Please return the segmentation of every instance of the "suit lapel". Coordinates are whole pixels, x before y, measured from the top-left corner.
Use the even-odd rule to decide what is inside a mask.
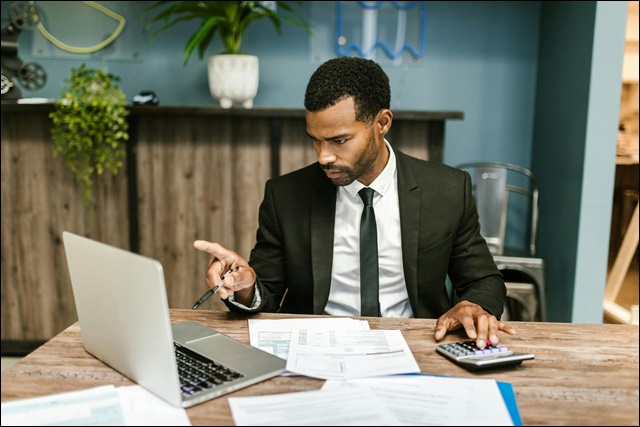
[[[400,212],[401,233],[403,261],[403,266],[408,294],[413,307],[416,307],[417,297],[417,258],[419,230],[418,230],[420,215],[420,190],[414,178],[413,173],[406,161],[403,153],[395,150],[397,162],[398,182],[398,192]]]
[[[336,186],[319,170],[314,182],[311,207],[311,246],[312,268],[314,284],[314,314],[322,314],[327,303],[330,290],[333,252],[336,198]],[[410,167],[407,163],[404,154],[395,149],[397,161],[398,181],[398,192],[400,211],[403,265],[408,294],[414,308],[417,300],[417,272],[418,228],[420,216],[420,192]]]
[[[336,200],[336,187],[321,171],[316,177],[314,184],[311,205],[311,240],[312,270],[314,282],[314,295],[313,299],[314,309],[314,314],[322,314],[328,300],[331,280]]]

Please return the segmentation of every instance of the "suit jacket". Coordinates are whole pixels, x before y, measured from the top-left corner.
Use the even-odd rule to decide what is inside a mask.
[[[413,158],[394,149],[396,155],[404,274],[410,303],[416,318],[438,318],[461,298],[475,303],[499,318],[502,312],[506,294],[506,287],[483,237],[479,233],[478,215],[472,194],[471,178],[468,173],[442,164]],[[331,279],[336,198],[337,188],[320,168],[318,162],[304,168],[270,180],[266,183],[263,202],[260,207],[257,241],[248,261],[257,274],[257,284],[262,300],[260,306],[254,310],[245,310],[225,300],[230,310],[248,313],[261,311],[309,314],[322,314],[328,301]],[[447,273],[454,288],[453,299],[449,295],[445,285]],[[379,227],[384,225],[384,220],[378,220]]]

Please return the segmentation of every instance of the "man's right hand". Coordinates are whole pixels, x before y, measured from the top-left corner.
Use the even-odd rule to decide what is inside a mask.
[[[256,273],[249,265],[247,261],[235,252],[227,249],[217,243],[210,242],[203,240],[197,240],[193,244],[196,249],[212,254],[206,274],[206,282],[208,287],[211,288],[222,283],[217,293],[222,299],[227,299],[231,294],[235,293],[234,300],[249,307],[253,300],[255,292]],[[237,271],[227,274],[222,282],[222,275],[237,267]]]

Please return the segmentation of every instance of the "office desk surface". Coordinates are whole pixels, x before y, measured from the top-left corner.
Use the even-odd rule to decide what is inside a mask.
[[[372,329],[397,329],[401,330],[423,373],[474,378],[488,378],[512,383],[524,425],[639,425],[639,326],[628,325],[509,322],[517,331],[517,336],[501,335],[501,343],[516,351],[533,352],[536,359],[523,362],[521,366],[477,374],[466,371],[436,353],[433,335],[435,319],[400,319],[366,318]],[[75,323],[1,375],[1,400],[5,401],[71,391],[109,384],[131,386],[132,382],[90,355],[83,348],[79,324]],[[233,421],[227,401],[227,397],[252,396],[320,389],[324,380],[287,376],[272,379],[187,409],[193,425],[232,425]],[[198,321],[245,343],[249,342],[247,318],[226,312],[171,310],[172,322],[191,320]],[[319,317],[276,314],[259,314],[253,318],[268,319],[299,317]],[[465,339],[460,332],[446,335],[443,343]]]

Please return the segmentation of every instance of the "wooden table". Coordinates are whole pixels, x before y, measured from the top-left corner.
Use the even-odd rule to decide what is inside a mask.
[[[517,367],[477,374],[466,371],[436,353],[433,335],[435,319],[420,319],[367,318],[372,329],[397,329],[401,330],[423,373],[473,378],[490,378],[512,384],[524,425],[639,425],[639,328],[633,325],[548,323],[544,322],[509,322],[518,331],[516,336],[501,335],[501,343],[515,350],[534,353],[536,357]],[[83,349],[79,324],[75,323],[1,375],[1,401],[5,401],[71,391],[109,384],[117,386],[131,385],[132,382],[90,355]],[[288,376],[275,378],[187,409],[193,425],[232,425],[233,421],[227,401],[228,397],[265,395],[319,389],[324,382],[318,379]],[[172,322],[191,320],[198,321],[245,343],[249,342],[247,317],[225,312],[182,310],[173,309],[171,313]],[[267,319],[313,317],[278,314],[258,314],[254,318]],[[448,335],[444,341],[455,341],[464,338],[459,332]]]

